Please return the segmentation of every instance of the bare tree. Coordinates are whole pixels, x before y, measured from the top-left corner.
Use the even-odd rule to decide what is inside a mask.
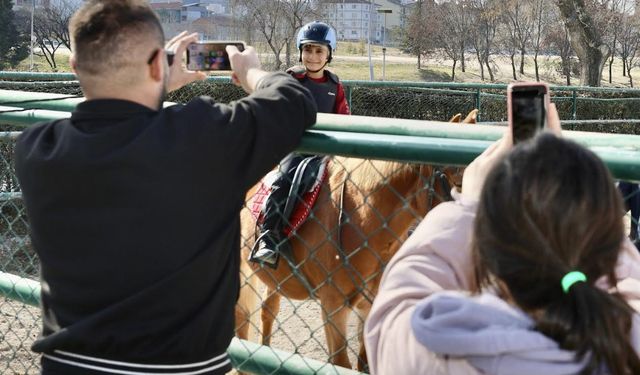
[[[292,66],[292,57],[291,46],[295,46],[295,37],[298,30],[308,21],[312,19],[319,19],[321,7],[312,0],[290,0],[284,1],[285,17],[287,21],[289,29],[293,31],[288,37],[285,43],[285,61],[287,66]]]
[[[623,62],[623,68],[629,80],[630,86],[634,87],[633,79],[630,71],[639,64],[637,59],[640,52],[640,20],[637,15],[625,14],[621,16],[621,20],[620,49],[621,58]]]
[[[403,37],[403,45],[406,50],[417,56],[417,69],[421,69],[421,58],[430,54],[434,50],[436,43],[433,36],[439,31],[441,26],[436,14],[436,5],[434,1],[430,0],[418,0],[408,18],[407,23]],[[435,26],[434,22],[439,24]]]
[[[572,62],[572,58],[573,50],[569,38],[569,34],[567,28],[561,24],[560,25],[556,24],[549,29],[545,42],[553,52],[557,53],[561,60],[561,70],[566,79],[566,84],[571,86]]]
[[[534,28],[532,32],[532,38],[531,45],[534,55],[534,66],[536,78],[536,81],[540,81],[538,56],[539,56],[542,46],[548,32],[549,26],[557,17],[554,12],[551,11],[550,0],[533,0],[531,6],[532,6],[533,24]]]
[[[34,41],[38,48],[36,55],[44,57],[51,68],[55,71],[57,70],[56,53],[61,46],[71,49],[70,37],[68,30],[69,21],[75,10],[74,4],[66,0],[53,1],[46,7],[38,8],[34,16],[34,24],[33,28],[34,36]],[[26,11],[22,11],[16,14],[17,24],[21,25],[25,33],[31,22],[30,19],[30,13]]]
[[[622,15],[628,7],[627,0],[610,0],[608,9],[606,11],[601,17],[606,18],[605,26],[605,32],[602,40],[607,44],[611,52],[608,59],[608,82],[612,83],[612,68],[618,47],[621,30]],[[623,70],[623,74],[625,74],[624,69]]]
[[[534,18],[532,12],[532,6],[526,2],[515,0],[504,0],[501,5],[503,18],[508,31],[510,44],[520,52],[520,65],[519,70],[520,74],[524,74],[524,65],[526,50],[530,41],[534,27]],[[514,54],[511,55],[512,68],[515,72]],[[514,74],[514,79],[517,79]]]
[[[570,42],[580,62],[580,79],[582,85],[595,86],[601,86],[602,71],[611,49],[602,41],[602,30],[599,28],[590,11],[594,9],[588,7],[584,0],[556,0],[559,9],[570,36]],[[603,5],[601,4],[590,4],[593,5]]]
[[[433,38],[436,48],[447,58],[452,60],[451,80],[455,82],[455,70],[458,61],[461,61],[462,69],[464,73],[464,54],[467,38],[467,28],[464,22],[469,19],[468,15],[461,13],[459,4],[451,2],[444,2],[434,9],[434,16],[430,22],[435,28]]]
[[[242,8],[247,22],[246,27],[257,31],[267,44],[274,57],[274,68],[279,69],[283,64],[281,54],[284,49],[286,67],[291,65],[292,47],[294,43],[296,31],[308,20],[318,18],[320,5],[318,1],[308,0],[233,0],[232,5],[236,8]]]
[[[471,0],[468,4],[472,7],[468,11],[472,17],[471,26],[469,30],[469,38],[471,47],[473,48],[479,63],[481,72],[481,79],[485,80],[484,71],[485,66],[492,82],[494,79],[494,74],[490,62],[490,58],[493,46],[497,33],[500,13],[497,0]]]

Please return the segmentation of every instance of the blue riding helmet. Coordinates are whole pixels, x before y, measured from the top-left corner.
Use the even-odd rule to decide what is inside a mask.
[[[302,45],[310,43],[327,45],[329,48],[329,53],[328,62],[330,62],[332,58],[332,53],[336,48],[337,43],[336,40],[336,33],[334,29],[326,23],[318,21],[313,21],[303,26],[299,31],[297,35],[296,43],[300,53],[300,60],[301,62]]]

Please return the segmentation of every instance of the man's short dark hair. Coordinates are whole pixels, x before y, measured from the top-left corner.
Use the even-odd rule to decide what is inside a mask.
[[[158,17],[146,1],[139,0],[89,0],[76,12],[70,21],[69,28],[76,65],[78,73],[93,76],[116,73],[128,68],[138,59],[145,64],[149,56],[138,56],[138,54],[153,52],[155,48],[163,47],[164,41],[164,34]]]

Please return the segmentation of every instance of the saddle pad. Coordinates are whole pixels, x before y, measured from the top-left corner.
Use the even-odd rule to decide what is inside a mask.
[[[312,186],[310,190],[304,193],[301,198],[296,204],[283,231],[287,237],[291,237],[292,233],[302,225],[309,215],[316,201],[323,183],[326,179],[328,175],[328,160],[321,164],[317,179]],[[265,202],[271,191],[270,187],[273,181],[274,172],[271,172],[263,178],[255,194],[251,199],[249,206],[253,217],[257,223],[261,223],[263,219],[263,211]]]

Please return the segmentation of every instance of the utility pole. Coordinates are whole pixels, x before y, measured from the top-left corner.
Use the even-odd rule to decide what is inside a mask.
[[[35,5],[35,1],[37,0],[32,0],[31,13],[30,37],[30,71],[33,71],[34,65],[34,21]]]
[[[374,81],[373,67],[371,53],[371,34],[373,19],[372,15],[376,15],[373,11],[373,5],[371,0],[369,2],[369,18],[367,34],[368,55],[369,69],[370,77],[370,81]]]
[[[382,81],[386,80],[385,79],[386,59],[386,49],[385,45],[386,33],[386,18],[387,14],[392,13],[392,9],[378,9],[377,11],[378,13],[382,13],[384,16],[384,23],[382,31],[382,44],[383,62],[382,77]]]

